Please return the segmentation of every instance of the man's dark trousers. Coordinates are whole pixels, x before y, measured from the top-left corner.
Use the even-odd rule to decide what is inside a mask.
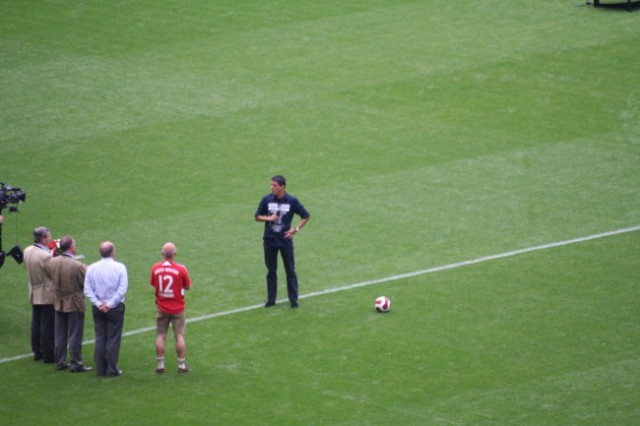
[[[268,303],[275,302],[277,295],[277,274],[278,252],[280,252],[283,262],[286,274],[288,295],[289,300],[292,304],[297,303],[298,297],[298,284],[297,275],[295,271],[294,252],[293,242],[290,241],[280,245],[275,245],[264,240],[264,254],[265,262],[268,272],[266,277],[267,281]]]
[[[36,360],[44,359],[47,362],[54,362],[54,343],[55,311],[53,305],[32,305],[31,341],[32,350]]]
[[[125,305],[121,303],[106,313],[101,312],[97,307],[93,306],[93,313],[95,332],[95,359],[96,371],[99,376],[106,375],[119,375],[118,363],[124,319]]]
[[[67,362],[67,345],[68,345],[71,359],[70,366],[73,369],[77,369],[83,366],[81,351],[84,328],[84,312],[63,312],[55,311],[55,357],[57,366],[60,370],[66,368]]]

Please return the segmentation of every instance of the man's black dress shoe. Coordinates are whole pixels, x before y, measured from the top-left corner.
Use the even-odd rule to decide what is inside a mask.
[[[72,373],[76,373],[85,372],[93,370],[93,368],[88,366],[86,366],[83,365],[83,366],[69,369]]]

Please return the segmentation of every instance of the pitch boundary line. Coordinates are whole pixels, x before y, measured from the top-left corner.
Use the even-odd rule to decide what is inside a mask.
[[[566,246],[613,236],[639,231],[640,225],[630,227],[557,242],[540,245],[506,252],[498,254],[485,256],[474,259],[453,263],[420,270],[352,284],[300,295],[298,299],[304,299],[326,295],[382,283],[391,282],[407,278],[430,274],[462,267],[515,256],[528,253]],[[262,308],[264,304],[257,304],[239,308],[195,317],[187,319],[187,323],[191,323],[231,315]],[[122,333],[124,337],[132,336],[155,330],[156,326],[150,326]],[[0,359],[0,364],[31,357],[31,353]],[[94,344],[95,340],[83,341],[83,345]],[[280,299],[279,304],[287,299]]]

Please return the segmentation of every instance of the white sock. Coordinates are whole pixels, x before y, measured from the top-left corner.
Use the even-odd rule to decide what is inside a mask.
[[[181,368],[186,368],[185,358],[179,358],[177,359],[178,363],[178,367]]]
[[[161,368],[163,369],[165,367],[164,362],[164,356],[162,357],[158,357],[156,358],[157,362],[157,368]]]

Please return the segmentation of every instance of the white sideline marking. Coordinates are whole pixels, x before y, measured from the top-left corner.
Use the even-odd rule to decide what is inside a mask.
[[[409,278],[467,266],[514,256],[527,253],[575,244],[597,239],[633,232],[640,230],[640,225],[573,239],[536,246],[502,253],[435,267],[363,282],[348,285],[300,295],[298,299],[303,299],[325,295],[367,286]],[[196,322],[219,317],[231,315],[264,307],[263,304],[256,304],[236,309],[209,314],[191,318],[187,320],[187,323]],[[135,335],[155,330],[155,326],[128,331],[123,333],[123,337]],[[0,364],[31,357],[31,353],[0,359]],[[83,345],[95,343],[95,340],[88,340],[83,342]],[[286,301],[286,299],[276,301],[280,303]]]

